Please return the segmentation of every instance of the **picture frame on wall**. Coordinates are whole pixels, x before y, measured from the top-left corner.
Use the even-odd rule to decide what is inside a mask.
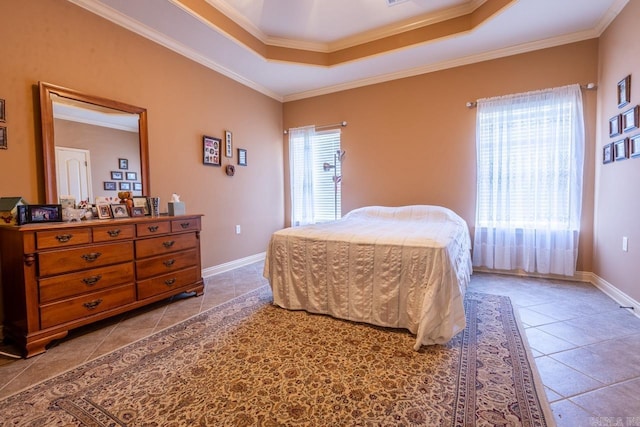
[[[216,166],[221,167],[221,140],[222,139],[208,136],[203,136],[203,162],[205,165]]]
[[[126,172],[126,179],[129,181],[136,181],[137,179],[137,173],[135,172]]]
[[[634,108],[629,109],[622,113],[622,127],[624,132],[626,132],[638,128],[638,125],[640,108],[637,104]]]
[[[629,152],[629,157],[631,158],[640,157],[640,133],[629,138],[628,148]]]
[[[238,165],[241,166],[247,166],[247,151],[248,150],[239,148],[237,151],[238,151]]]
[[[128,159],[124,158],[120,158],[118,159],[119,165],[119,169],[123,170],[127,170],[128,168]]]
[[[106,191],[115,191],[117,190],[117,186],[115,182],[111,181],[106,181],[104,182],[103,183],[103,189]]]
[[[612,137],[619,135],[622,133],[621,119],[621,115],[619,114],[610,119],[609,122],[609,136]]]
[[[4,99],[0,99],[0,122],[6,122],[6,106],[5,108],[6,103]]]
[[[6,149],[8,148],[7,141],[7,128],[3,126],[0,126],[0,149]]]
[[[603,146],[603,156],[602,158],[603,164],[607,164],[613,162],[613,143],[610,143]]]
[[[630,102],[631,84],[631,75],[628,75],[623,79],[618,82],[617,87],[617,93],[618,109],[626,105]]]
[[[141,182],[134,182],[133,185],[133,191],[142,191],[143,187]]]
[[[232,132],[230,131],[225,131],[225,157],[230,158],[234,155],[232,150],[233,146],[232,139]]]
[[[131,191],[131,183],[129,182],[120,182],[119,185],[119,189],[122,191]]]
[[[613,151],[614,161],[619,161],[624,160],[628,158],[628,139],[624,137],[624,139],[613,142]]]
[[[113,180],[123,180],[123,172],[121,171],[111,171],[110,173],[112,181]]]

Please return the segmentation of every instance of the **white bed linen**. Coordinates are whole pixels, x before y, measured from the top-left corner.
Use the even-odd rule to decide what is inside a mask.
[[[463,297],[472,273],[469,232],[465,221],[449,209],[437,206],[416,205],[399,207],[383,207],[375,206],[356,209],[334,222],[284,229],[273,233],[268,247],[264,270],[273,292],[274,303],[283,308],[331,315],[338,318],[388,327],[407,329],[416,335],[415,351],[423,345],[444,344],[465,327]]]

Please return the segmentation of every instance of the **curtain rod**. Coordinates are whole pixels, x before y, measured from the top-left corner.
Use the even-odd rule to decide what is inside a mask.
[[[347,121],[342,121],[342,122],[331,124],[324,125],[318,126],[314,126],[314,129],[318,129],[335,128],[340,126],[341,127],[346,127],[347,125]],[[283,134],[287,134],[289,130],[285,129]]]
[[[586,90],[597,90],[597,85],[594,83],[589,83],[585,85],[580,85],[580,88]],[[469,101],[466,103],[466,107],[472,109],[470,108],[475,108],[477,105],[477,101]]]

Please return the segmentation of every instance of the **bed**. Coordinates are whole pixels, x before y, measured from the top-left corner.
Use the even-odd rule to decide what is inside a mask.
[[[279,230],[272,235],[266,254],[264,273],[272,289],[274,304],[283,308],[329,315],[338,318],[386,327],[407,329],[416,336],[414,349],[419,350],[422,345],[444,344],[465,327],[463,297],[472,273],[469,230],[465,221],[451,210],[440,206],[415,205],[398,207],[371,206],[353,210],[338,221]]]

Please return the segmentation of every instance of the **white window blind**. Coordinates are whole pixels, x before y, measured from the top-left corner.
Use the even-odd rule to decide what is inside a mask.
[[[292,225],[295,226],[330,221],[341,217],[341,186],[338,178],[333,178],[341,176],[341,164],[337,154],[340,150],[341,134],[340,129],[333,129],[317,131],[312,127],[290,129],[289,136]]]

